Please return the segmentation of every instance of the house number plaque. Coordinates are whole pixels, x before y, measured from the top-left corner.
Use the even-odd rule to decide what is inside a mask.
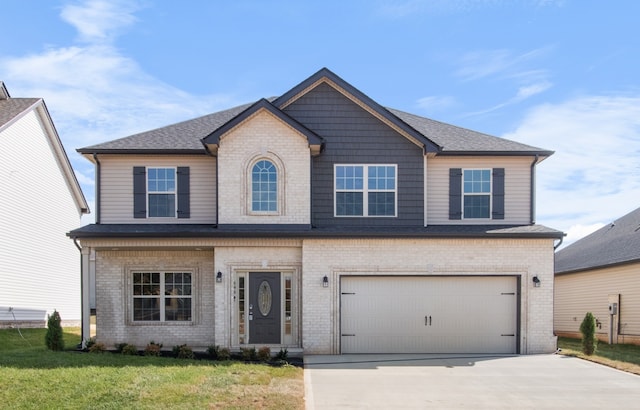
[[[258,307],[260,312],[263,316],[267,316],[270,313],[272,305],[272,292],[270,284],[266,281],[262,281],[259,287],[258,294]]]

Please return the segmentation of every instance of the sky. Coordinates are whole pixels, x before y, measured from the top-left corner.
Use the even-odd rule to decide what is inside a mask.
[[[325,66],[382,105],[556,152],[537,167],[537,223],[566,232],[565,246],[640,206],[640,30],[637,23],[640,2],[633,0],[337,0],[308,1],[290,0],[182,0],[1,0],[0,75],[12,97],[43,97],[91,208],[95,210],[95,169],[76,149],[178,122],[285,92]],[[91,224],[92,214],[81,221]]]

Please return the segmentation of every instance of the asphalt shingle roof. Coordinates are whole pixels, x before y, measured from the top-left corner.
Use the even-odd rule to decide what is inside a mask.
[[[98,151],[127,151],[144,150],[197,151],[204,152],[204,147],[201,140],[252,105],[254,103],[250,103],[178,123],[103,143],[79,149],[80,153],[92,153]]]
[[[555,270],[556,274],[566,273],[636,261],[640,261],[640,207],[610,224],[557,252],[555,258]]]
[[[391,108],[386,109],[392,113],[428,138],[441,147],[443,153],[449,152],[453,153],[466,152],[505,152],[534,153],[552,155],[552,151],[546,151],[542,149],[502,138],[497,137],[463,128],[401,111]]]
[[[79,149],[80,153],[153,152],[170,151],[174,153],[181,152],[204,153],[204,147],[201,140],[256,103],[254,102],[215,113],[111,141]],[[439,154],[478,154],[539,155],[548,156],[554,152],[466,129],[390,108],[378,107],[383,111],[390,113],[390,117],[404,127],[409,126],[409,131],[425,138],[425,140],[440,147]],[[325,75],[335,79],[369,103],[378,106],[375,102],[326,69],[324,69],[309,78]],[[267,101],[277,103],[279,98],[271,98]]]
[[[11,98],[7,99],[0,99],[0,127],[1,127],[9,122],[34,104],[41,99],[35,98]]]

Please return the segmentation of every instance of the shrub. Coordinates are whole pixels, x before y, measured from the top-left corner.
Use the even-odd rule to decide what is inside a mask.
[[[85,349],[90,349],[96,342],[96,338],[94,337],[90,337],[90,338],[85,340]]]
[[[217,360],[222,361],[230,360],[231,356],[231,354],[230,349],[222,347],[224,348],[219,348],[217,352]]]
[[[257,358],[262,362],[268,362],[271,358],[271,352],[270,348],[265,346],[260,348],[257,353]]]
[[[583,352],[587,355],[593,355],[597,348],[597,339],[595,334],[596,330],[596,320],[591,312],[587,312],[580,326],[580,331],[582,334],[582,346]]]
[[[121,352],[121,354],[126,355],[136,355],[138,354],[138,350],[136,346],[131,344],[126,344],[122,347]]]
[[[208,346],[206,351],[210,358],[214,360],[217,360],[219,355],[220,347],[219,345],[211,345],[209,346]]]
[[[255,348],[256,347],[247,348],[249,347],[245,348],[241,348],[241,351],[242,359],[246,361],[256,361],[257,359],[257,352]]]
[[[194,359],[194,354],[192,348],[188,346],[185,344],[181,345],[177,345],[173,347],[173,353],[177,358],[184,359]]]
[[[96,342],[89,348],[89,352],[92,353],[103,353],[107,351],[106,347],[103,343],[97,342]]]
[[[153,341],[152,341],[145,347],[144,351],[144,355],[147,356],[156,356],[156,357],[161,355],[161,349],[163,345],[162,344],[158,344]]]
[[[54,312],[50,315],[48,315],[47,326],[47,331],[45,337],[45,343],[48,349],[55,351],[60,351],[64,349],[63,331],[61,325],[61,318],[58,312],[54,308]]]
[[[287,361],[288,359],[288,352],[287,348],[282,349],[282,347],[276,356],[276,359],[280,361]]]
[[[117,343],[119,344],[115,344],[115,351],[118,353],[122,353],[126,345],[127,347],[127,343]]]

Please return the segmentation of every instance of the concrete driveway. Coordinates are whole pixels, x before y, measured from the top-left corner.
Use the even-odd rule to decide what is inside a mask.
[[[409,408],[423,409],[640,409],[640,377],[576,358],[552,354],[548,355],[513,356],[461,355],[379,355],[305,356],[305,395],[307,410],[372,408],[387,409]]]

